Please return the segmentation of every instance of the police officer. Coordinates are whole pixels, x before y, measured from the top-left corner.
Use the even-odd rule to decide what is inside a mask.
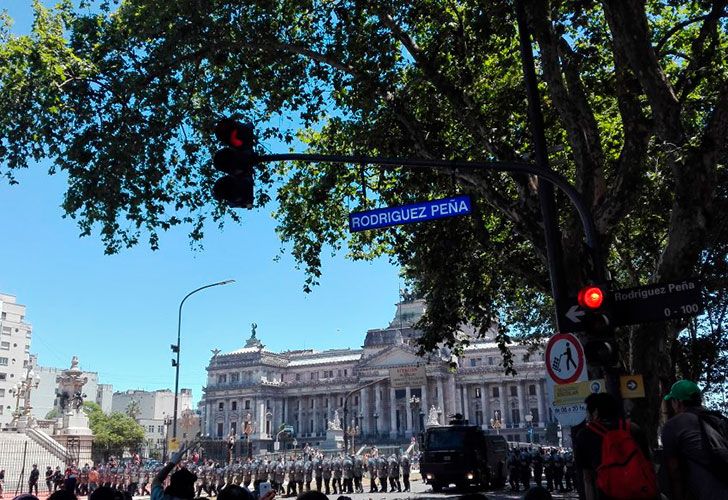
[[[410,492],[410,480],[409,480],[411,468],[411,464],[409,456],[407,454],[403,454],[400,459],[400,466],[402,474],[403,484],[404,488],[404,492]]]
[[[339,494],[343,493],[342,486],[342,460],[338,457],[332,460],[333,484],[333,494]]]
[[[551,451],[546,453],[544,460],[544,471],[546,482],[546,487],[547,491],[552,492],[554,489],[554,471],[555,467],[554,460],[554,455],[553,451]]]
[[[509,476],[508,480],[512,491],[519,491],[519,478],[518,474],[519,468],[519,450],[513,447],[509,452],[507,460],[507,464]]]
[[[252,480],[252,465],[250,459],[246,459],[245,463],[244,463],[242,468],[243,482],[243,486],[248,489]]]
[[[354,459],[353,475],[354,485],[356,493],[362,493],[364,492],[362,484],[363,470],[364,466],[362,457],[356,455]]]
[[[304,460],[302,456],[297,458],[295,465],[295,479],[298,491],[298,494],[302,494],[303,490],[304,481],[305,477]]]
[[[285,463],[284,458],[282,455],[276,463],[273,474],[274,480],[273,486],[277,494],[284,494],[283,484],[285,480]]]
[[[321,491],[322,483],[323,464],[320,456],[316,455],[312,462],[313,473],[315,481],[316,487],[316,491]]]
[[[387,459],[381,455],[377,460],[377,476],[379,480],[380,484],[380,490],[383,494],[387,492],[387,484],[388,466]]]
[[[325,489],[324,494],[329,495],[330,493],[330,482],[332,475],[332,466],[330,458],[326,457],[322,463],[322,473]]]
[[[541,480],[543,472],[544,459],[543,454],[543,449],[539,447],[533,455],[532,459],[533,469],[533,473],[534,481],[536,486],[541,486]]]
[[[295,464],[295,457],[291,457],[286,463],[287,475],[288,479],[286,496],[296,496]]]
[[[343,492],[351,494],[353,493],[353,462],[350,456],[345,456],[342,460],[342,468],[343,488]]]
[[[554,460],[554,488],[560,492],[564,492],[565,488],[563,483],[564,471],[564,465],[563,456],[559,453],[555,453]]]
[[[524,487],[524,491],[528,491],[530,487],[531,467],[531,456],[529,451],[525,449],[521,449],[520,453],[519,462],[519,476],[522,483]]]
[[[392,454],[389,459],[388,468],[388,474],[390,486],[390,491],[393,492],[396,486],[397,491],[401,493],[400,472],[398,457],[394,454]]]
[[[364,466],[369,475],[370,481],[370,494],[378,491],[376,483],[377,472],[377,468],[376,466],[377,460],[375,456],[365,456]]]
[[[313,478],[313,464],[310,454],[306,459],[304,463],[304,469],[305,487],[306,491],[311,491],[311,482]]]

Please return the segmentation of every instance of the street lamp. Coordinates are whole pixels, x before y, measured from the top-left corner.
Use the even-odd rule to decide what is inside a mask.
[[[378,422],[379,414],[376,412],[373,413],[374,423],[374,434],[377,438],[378,436]]]
[[[11,423],[11,427],[17,427],[23,417],[23,425],[32,426],[32,420],[31,412],[32,408],[30,401],[31,390],[38,387],[40,382],[40,378],[35,373],[29,364],[25,378],[17,382],[16,386],[10,389],[10,393],[16,396],[16,406]],[[20,401],[23,397],[23,407],[21,412]]]
[[[177,343],[170,346],[173,353],[176,353],[176,359],[171,360],[174,368],[175,366],[175,382],[173,424],[173,439],[176,440],[177,432],[177,422],[179,375],[180,349],[181,341],[181,318],[183,305],[190,296],[202,290],[213,287],[230,284],[236,281],[231,279],[210,284],[200,287],[192,291],[185,296],[180,303],[178,315],[178,322]]]
[[[533,414],[529,413],[525,415],[525,417],[527,428],[527,432],[528,442],[530,445],[533,441],[532,437],[533,431],[533,427],[532,423],[533,419]]]

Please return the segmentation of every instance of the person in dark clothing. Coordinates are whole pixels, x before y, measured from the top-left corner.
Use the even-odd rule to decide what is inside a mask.
[[[52,491],[53,473],[53,471],[51,466],[47,466],[47,468],[45,472],[45,480],[47,488],[49,495]]]
[[[702,394],[697,384],[688,380],[680,380],[674,384],[664,400],[670,403],[676,414],[664,424],[662,432],[662,441],[664,449],[664,461],[668,474],[673,499],[680,500],[696,498],[701,499],[728,499],[728,481],[723,473],[710,458],[710,451],[707,444],[706,423],[701,424],[700,415],[707,411],[702,405]]]
[[[40,474],[38,469],[37,464],[33,464],[32,469],[30,473],[29,480],[29,494],[33,494],[38,495],[38,488],[39,474]],[[34,491],[35,489],[35,493],[33,493]]]
[[[585,427],[576,437],[574,444],[574,454],[575,466],[582,470],[585,497],[589,500],[605,498],[604,494],[596,488],[596,471],[601,463],[602,447],[602,436]],[[622,414],[617,400],[608,393],[596,393],[588,396],[585,400],[589,422],[597,422],[608,430],[617,429]],[[632,436],[644,455],[649,459],[650,455],[647,439],[644,433],[636,424],[630,424],[630,431]]]

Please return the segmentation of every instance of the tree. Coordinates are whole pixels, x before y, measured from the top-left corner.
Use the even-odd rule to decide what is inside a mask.
[[[156,249],[159,231],[186,224],[193,241],[202,241],[204,221],[241,220],[241,214],[211,202],[213,125],[223,114],[258,122],[261,141],[301,139],[311,151],[447,159],[531,160],[532,151],[511,0],[442,2],[266,1],[235,2],[184,0],[163,4],[150,0],[112,4],[103,1],[95,11],[73,9],[69,0],[48,11],[37,2],[33,34],[19,37],[0,30],[0,164],[7,179],[34,159],[53,158],[53,169],[66,172],[70,181],[63,208],[87,236],[98,231],[109,253],[137,244],[144,235]],[[701,273],[715,278],[726,260],[722,210],[726,207],[726,131],[728,119],[726,0],[586,0],[574,2],[524,0],[536,45],[551,167],[570,178],[593,212],[616,288],[680,279]],[[461,170],[445,172],[321,164],[310,167],[296,164],[259,167],[257,205],[266,206],[275,194],[280,237],[307,272],[306,291],[319,282],[322,250],[346,251],[353,260],[389,255],[428,303],[421,346],[427,351],[442,341],[455,346],[458,324],[472,322],[483,332],[498,320],[506,370],[511,364],[505,345],[513,337],[533,337],[554,331],[536,177]],[[654,440],[661,397],[678,372],[676,342],[686,322],[626,327],[622,332],[624,369],[645,375],[649,396],[636,409]],[[472,196],[475,216],[351,235],[345,229],[348,212],[438,197],[457,191]],[[590,262],[583,250],[581,229],[564,196],[556,196],[569,287],[574,291],[588,276]],[[712,278],[705,284],[712,292],[723,286]]]
[[[134,449],[138,448],[144,441],[145,435],[144,428],[140,425],[131,417],[121,413],[115,412],[110,415],[106,415],[101,409],[99,405],[93,402],[86,401],[83,406],[84,410],[89,418],[89,424],[94,436],[94,444],[100,447],[113,450]]]

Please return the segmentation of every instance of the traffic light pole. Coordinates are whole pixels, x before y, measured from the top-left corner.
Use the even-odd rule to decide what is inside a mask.
[[[279,161],[298,161],[312,163],[366,164],[375,165],[397,166],[418,169],[455,170],[484,170],[530,174],[538,177],[559,188],[565,193],[576,209],[583,227],[586,243],[592,255],[600,255],[600,251],[596,229],[590,212],[578,192],[565,177],[554,171],[546,170],[535,164],[514,162],[485,162],[442,160],[391,158],[355,155],[335,155],[292,153],[263,155],[256,158],[256,163],[265,163]]]

